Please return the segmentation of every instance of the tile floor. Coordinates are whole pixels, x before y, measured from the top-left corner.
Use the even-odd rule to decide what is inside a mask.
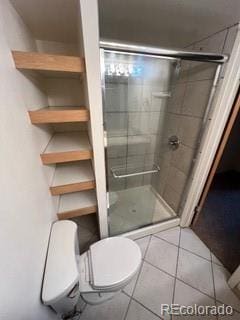
[[[178,227],[136,240],[141,249],[143,257],[142,266],[137,276],[113,299],[101,305],[93,306],[85,305],[80,320],[134,320],[181,319],[208,319],[223,320],[227,319],[240,320],[240,301],[227,285],[227,280],[230,275],[218,260],[195,234],[192,230],[187,228],[183,229]],[[183,305],[220,305],[224,304],[233,306],[234,311],[234,316],[190,316],[175,316],[171,317],[160,314],[160,303],[175,303]]]

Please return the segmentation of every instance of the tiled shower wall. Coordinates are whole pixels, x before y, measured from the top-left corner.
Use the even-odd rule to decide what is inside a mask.
[[[196,149],[198,144],[202,121],[207,104],[216,68],[215,64],[195,62],[190,62],[184,61],[182,65],[178,80],[171,88],[172,96],[167,107],[166,112],[164,135],[161,150],[165,150],[160,155],[160,177],[153,176],[152,180],[152,184],[162,197],[176,212],[180,210],[184,194],[184,189],[190,173],[192,165],[196,156]],[[222,53],[230,55],[237,32],[238,25],[235,25],[210,36],[187,47],[186,49],[197,51]],[[170,150],[167,144],[168,137],[172,135],[177,135],[180,141],[180,145],[178,149],[174,151]],[[218,86],[219,87],[224,76],[224,68],[223,68]],[[212,120],[209,117],[208,121]]]

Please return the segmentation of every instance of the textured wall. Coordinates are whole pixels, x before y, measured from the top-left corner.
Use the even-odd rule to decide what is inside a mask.
[[[0,250],[1,254],[0,273],[1,284],[0,289],[0,318],[4,320],[21,319],[55,319],[54,314],[47,308],[41,304],[40,298],[43,272],[51,223],[55,218],[55,211],[51,196],[48,189],[48,180],[52,174],[52,170],[45,170],[41,164],[39,155],[40,151],[49,141],[50,133],[42,130],[31,125],[27,113],[29,106],[42,107],[47,105],[47,98],[36,83],[37,79],[28,78],[15,69],[10,50],[14,49],[25,50],[36,50],[35,42],[27,28],[7,0],[3,0],[0,4],[0,114],[1,121],[0,132],[0,189],[1,197],[0,220]]]
[[[166,111],[165,134],[162,148],[164,151],[162,157],[160,154],[160,166],[161,168],[160,179],[156,178],[152,180],[154,186],[169,205],[177,212],[180,208],[180,204],[184,197],[184,193],[193,162],[194,156],[197,156],[196,150],[203,117],[207,104],[216,68],[215,64],[195,62],[190,62],[184,61],[182,65],[179,77],[172,87],[172,96]],[[214,52],[230,54],[233,46],[237,31],[237,24],[210,36],[187,47],[186,49],[207,52]],[[167,144],[167,140],[170,135],[177,135],[180,140],[180,147],[175,151],[171,151]],[[224,73],[223,69],[217,90],[219,90]],[[209,122],[211,119],[211,113],[210,111]]]

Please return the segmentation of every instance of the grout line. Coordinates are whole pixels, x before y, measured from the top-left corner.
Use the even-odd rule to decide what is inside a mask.
[[[156,316],[160,319],[164,320],[163,318],[150,309],[141,302],[136,299],[137,298],[132,297],[128,294],[124,292],[123,293],[130,298],[132,299],[130,300],[132,300],[140,305],[145,309],[152,313],[152,314]]]
[[[164,319],[153,311],[147,307],[142,303],[135,298],[133,296],[132,300],[139,304],[154,315],[158,317],[160,319],[164,320]]]
[[[178,249],[177,257],[176,266],[175,276],[174,285],[173,293],[172,302],[174,305],[175,295],[176,285],[177,275],[178,267],[179,257],[180,249],[181,233],[181,229],[180,227],[179,234]]]
[[[181,279],[177,277],[177,280],[181,282],[195,290],[204,295],[212,299],[214,299],[214,297],[210,295],[205,292],[202,291],[188,283]]]
[[[217,34],[222,32],[235,26],[239,24],[239,22],[237,22],[233,24],[218,31],[212,34],[200,39],[200,40],[193,42],[184,47],[184,48],[188,48],[188,47],[196,44],[203,41],[204,40],[208,39],[216,35]]]
[[[151,240],[153,235],[151,234],[149,237],[147,246],[143,257],[143,261],[145,258],[150,245]]]
[[[189,84],[189,83],[191,84],[196,82],[197,84],[197,82],[206,81],[212,81],[214,80],[213,77],[209,78],[209,77],[200,79],[187,80],[183,80],[177,84],[176,83],[176,87],[178,85],[185,84]],[[190,69],[190,68],[191,67],[187,68]],[[202,63],[204,63],[203,61]],[[206,61],[205,63],[207,63]]]
[[[180,247],[179,246],[168,241],[164,239],[159,236],[158,236],[155,234],[153,234],[153,237],[157,238],[167,243],[176,247]]]
[[[126,295],[130,297],[128,305],[125,313],[124,320],[126,320],[128,312],[130,307],[131,301],[132,301],[134,292],[139,278],[140,274],[142,270],[143,265],[143,261],[142,260],[138,275],[137,276],[136,282],[135,284],[131,295],[127,294],[124,290],[123,293]]]
[[[214,297],[215,305],[217,305],[216,296],[215,282],[214,277],[213,264],[212,255],[210,252],[211,260],[211,265],[212,279],[213,289],[214,293]],[[219,319],[218,314],[216,316],[217,320]]]
[[[178,249],[177,255],[176,268],[174,282],[173,291],[172,300],[172,304],[174,304],[175,298],[176,285],[177,277],[178,264],[179,258],[180,246],[181,232],[181,228],[179,228],[179,232],[178,247],[177,245]],[[173,319],[173,317],[171,314],[171,319]]]
[[[151,236],[152,234],[148,235],[145,235],[135,239],[133,240],[135,241],[146,238]]]
[[[189,84],[188,86],[189,81],[187,81],[185,82],[183,82],[184,87],[184,91],[181,103],[179,107],[180,111],[180,114],[182,114],[183,107],[184,107],[187,94],[187,92],[189,89]],[[187,80],[189,79],[189,72],[190,66],[188,63],[188,67],[186,71],[186,76]],[[178,130],[180,129],[179,127]]]
[[[126,320],[130,306],[132,299],[132,297],[127,294],[123,291],[122,290],[123,294],[124,294],[129,297],[129,301],[126,309],[125,312],[123,319]]]
[[[180,111],[181,112],[168,111],[168,114],[173,115],[180,117],[192,118],[202,120],[203,118],[202,116],[198,116],[190,114],[184,113]]]
[[[177,277],[177,272],[175,278],[185,284],[196,290],[201,293],[215,300],[215,305],[217,301],[218,302],[226,304],[226,303],[216,298],[216,294],[214,278],[213,267],[214,265],[222,267],[221,265],[215,263],[212,259],[212,253],[210,252],[211,261],[203,257],[188,250],[183,248],[180,246],[181,236],[181,229],[183,228],[180,228],[180,234],[179,241],[179,245],[177,246],[161,238],[160,239],[170,244],[174,245],[175,247],[179,247],[179,251],[180,251],[181,248],[183,250],[193,254],[201,258],[210,263],[211,263],[212,276],[213,282],[214,296],[212,296],[202,291],[197,288],[193,287],[192,285]],[[172,275],[160,268],[155,266],[147,261],[145,260],[143,260],[147,263],[165,273],[168,275],[173,277]],[[238,313],[240,313],[239,311],[234,308],[232,309]],[[153,235],[154,237],[159,238],[159,237],[154,234]],[[178,253],[178,258],[177,258],[179,261],[179,252]],[[178,262],[177,260],[177,264],[178,266]]]
[[[202,291],[195,287],[194,287],[190,284],[186,282],[182,279],[178,277],[176,277],[176,279],[188,286],[192,288],[206,296],[207,296],[212,299],[213,299],[213,296],[210,295],[205,292]],[[156,266],[155,266],[147,261],[145,259],[144,262],[148,264],[158,270],[173,278],[175,278],[175,277],[164,270]],[[180,247],[179,249],[181,249]]]
[[[208,262],[211,263],[211,259],[212,258],[208,259],[200,255],[189,250],[182,247],[180,247],[181,249],[198,257],[203,259]],[[208,250],[210,251],[209,248]]]
[[[175,278],[175,276],[171,274],[157,266],[154,265],[150,262],[144,259],[144,261],[147,265],[148,264],[154,268],[160,271],[173,278]]]
[[[144,262],[144,259],[148,249],[150,242],[152,236],[150,234],[148,241],[147,247],[145,251],[144,255],[142,259],[141,265],[139,270],[135,284],[131,295],[130,298],[126,312],[124,318],[124,320],[126,320],[127,316],[130,306],[131,302],[133,298],[133,295],[135,291],[136,285],[137,287],[138,280],[142,271],[143,266]],[[128,294],[123,291],[125,294],[129,296]]]
[[[179,248],[192,254],[205,260],[209,262],[211,262],[211,258],[210,259],[209,261],[207,258],[206,258],[202,256],[201,256],[198,254],[182,247],[181,246],[180,244],[179,246],[169,242],[169,241],[166,240],[161,238],[158,236],[154,234],[152,235],[157,238],[166,242],[167,243],[176,247],[180,247]],[[210,256],[211,256],[211,252],[210,251]],[[217,264],[213,262],[214,264],[219,265]],[[207,250],[211,251],[209,249]]]

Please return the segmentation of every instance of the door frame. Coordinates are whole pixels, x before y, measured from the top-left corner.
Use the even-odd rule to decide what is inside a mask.
[[[233,127],[240,110],[240,87],[239,87],[232,109],[231,113],[228,120],[219,145],[211,168],[207,179],[197,207],[197,209],[193,219],[193,225],[195,225],[201,213],[202,208],[204,204],[210,188],[216,172],[219,164],[220,162],[226,146]]]
[[[180,224],[183,227],[187,227],[191,225],[195,212],[205,185],[223,134],[225,128],[239,87],[240,71],[240,29],[238,26],[238,31],[230,59],[226,67],[226,71],[218,95],[215,97],[212,118],[207,127],[204,134],[200,148],[200,153],[193,170],[194,173],[192,182],[189,188],[187,199],[182,212]]]

